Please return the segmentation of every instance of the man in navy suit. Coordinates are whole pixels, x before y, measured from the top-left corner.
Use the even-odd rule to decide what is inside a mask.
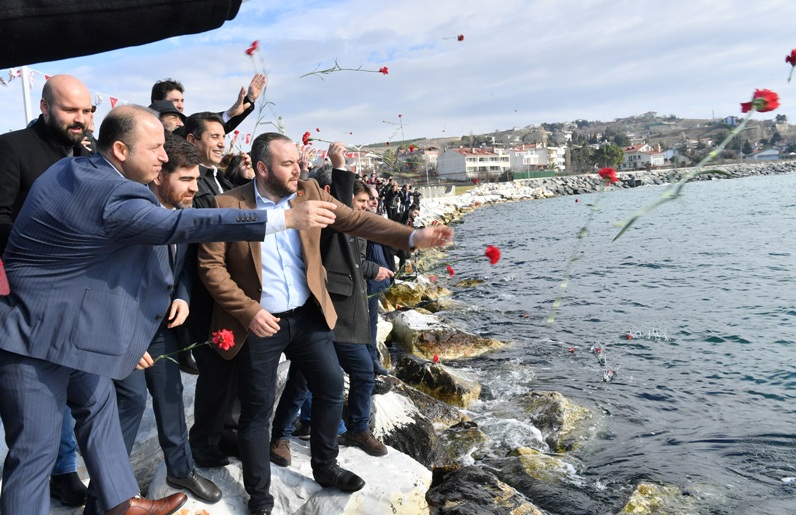
[[[9,449],[4,465],[0,510],[3,514],[49,514],[48,477],[57,453],[59,428],[65,402],[76,420],[76,434],[86,466],[96,487],[101,508],[113,515],[128,513],[171,514],[187,500],[182,492],[154,502],[140,497],[121,433],[112,380],[124,378],[135,368],[147,368],[154,362],[146,351],[169,308],[174,279],[168,253],[170,244],[224,240],[263,241],[265,234],[291,228],[323,227],[334,221],[333,205],[327,202],[311,202],[307,208],[286,211],[283,217],[255,210],[221,209],[165,210],[145,185],[156,178],[166,160],[163,127],[153,110],[131,105],[114,108],[101,124],[97,156],[58,161],[36,181],[15,223],[3,258],[11,293],[0,300],[0,410]]]
[[[121,428],[128,454],[131,453],[146,406],[147,389],[151,395],[159,442],[167,469],[167,481],[172,487],[188,489],[196,497],[207,503],[214,503],[221,499],[223,493],[216,485],[195,470],[188,437],[179,364],[174,361],[179,349],[176,334],[172,329],[181,325],[187,318],[194,274],[190,270],[196,268],[196,255],[188,256],[189,245],[185,244],[169,245],[169,256],[175,282],[168,314],[161,323],[147,350],[153,360],[162,355],[172,355],[172,359],[164,358],[145,370],[135,370],[124,379],[114,381]],[[156,179],[148,185],[164,208],[169,210],[190,208],[197,189],[200,156],[195,148],[182,138],[166,131],[164,148],[168,157]],[[84,515],[101,515],[94,489],[90,487]]]

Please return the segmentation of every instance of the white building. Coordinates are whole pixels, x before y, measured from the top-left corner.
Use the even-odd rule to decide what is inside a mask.
[[[664,166],[665,162],[664,155],[659,146],[655,149],[648,144],[642,143],[643,144],[634,145],[624,148],[624,160],[620,166],[620,170],[639,170],[647,168],[648,166],[652,168]]]
[[[566,147],[546,147],[536,144],[524,144],[508,151],[510,159],[510,168],[516,172],[540,170],[555,170],[560,171],[565,169],[566,159]]]
[[[446,180],[469,181],[474,179],[485,180],[492,180],[497,179],[504,173],[508,172],[511,168],[509,154],[502,149],[482,148],[458,148],[445,151],[437,160],[437,167],[439,178]]]

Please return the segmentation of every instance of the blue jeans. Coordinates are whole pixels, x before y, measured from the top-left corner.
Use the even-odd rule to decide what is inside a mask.
[[[373,362],[366,344],[339,343],[335,342],[334,346],[340,365],[349,376],[349,383],[348,406],[349,416],[346,424],[349,432],[354,433],[361,433],[369,430],[370,405],[373,388],[375,383],[374,376]]]
[[[328,327],[320,310],[311,300],[306,305],[289,315],[281,317],[279,331],[271,337],[259,338],[251,333],[234,360],[238,374],[241,409],[238,438],[242,461],[244,486],[250,497],[248,507],[251,512],[272,508],[275,501],[270,493],[270,418],[274,407],[278,362],[283,351],[307,380],[308,388],[313,394],[311,437],[311,465],[314,471],[323,472],[334,465],[339,451],[336,430],[342,412],[343,398],[343,376],[333,346],[333,333]]]
[[[298,414],[301,424],[311,426],[312,395],[307,388],[303,375],[295,369],[294,365],[291,363],[286,383],[277,407],[272,429],[272,441],[289,438],[294,430],[293,422]],[[337,435],[341,435],[348,430],[342,418],[338,425]]]
[[[63,421],[61,427],[60,439],[57,459],[51,475],[60,475],[77,471],[76,458],[76,450],[77,446],[74,434],[75,421],[71,414],[69,407],[64,406]]]

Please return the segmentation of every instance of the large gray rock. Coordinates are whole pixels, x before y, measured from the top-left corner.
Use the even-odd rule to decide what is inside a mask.
[[[457,465],[442,444],[434,429],[432,422],[424,416],[412,400],[394,391],[385,394],[373,396],[372,403],[371,425],[374,436],[386,444],[410,456],[431,470],[452,471]]]
[[[450,474],[439,484],[433,487],[426,495],[432,515],[542,515],[542,512],[523,495],[513,488],[502,482],[492,474],[479,467],[469,466]]]
[[[436,355],[441,359],[454,359],[477,356],[501,347],[502,343],[493,339],[480,337],[463,331],[443,322],[441,318],[435,315],[424,314],[412,310],[401,313],[392,320],[393,324],[392,338],[399,343],[405,351],[430,360]]]
[[[573,403],[561,394],[553,391],[534,391],[524,396],[520,401],[530,417],[535,427],[542,432],[549,447],[556,452],[564,452],[572,450],[590,436],[590,430],[586,423],[594,415],[588,409]]]
[[[422,359],[410,354],[404,354],[399,358],[395,371],[395,375],[404,382],[431,396],[448,404],[459,407],[466,408],[479,397],[481,389],[480,384],[466,377],[461,373],[439,363]]]
[[[272,478],[270,491],[275,499],[274,515],[291,514],[299,515],[336,514],[370,514],[389,513],[415,515],[428,512],[425,494],[431,484],[432,475],[430,471],[408,456],[393,449],[384,457],[372,457],[355,447],[341,447],[338,459],[341,466],[351,470],[366,480],[366,486],[358,492],[347,494],[335,488],[323,488],[313,480],[308,442],[291,440],[292,462],[290,467],[271,466]],[[239,515],[248,513],[247,504],[248,496],[243,488],[241,462],[234,460],[225,468],[205,469],[201,472],[218,485],[224,493],[222,500],[212,505],[205,504],[189,496],[189,500],[179,513],[190,515],[206,513],[216,515]],[[176,491],[165,483],[165,465],[160,464],[149,487],[150,497],[162,497]]]

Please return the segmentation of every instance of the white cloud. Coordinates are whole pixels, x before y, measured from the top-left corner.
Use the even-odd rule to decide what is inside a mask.
[[[268,99],[276,104],[272,112],[283,116],[291,137],[321,127],[320,137],[355,143],[385,141],[393,134],[400,114],[406,138],[464,135],[544,122],[564,121],[579,118],[607,120],[649,111],[701,118],[739,113],[739,103],[748,100],[755,88],[772,88],[782,96],[781,113],[788,114],[793,104],[784,56],[796,45],[791,26],[796,14],[794,2],[721,0],[653,2],[615,1],[440,0],[380,3],[363,0],[313,1],[287,4],[264,0],[246,1],[235,19],[211,32],[93,56],[33,66],[49,74],[71,72],[97,91],[146,104],[152,82],[170,76],[185,83],[187,108],[192,111],[225,109],[231,105],[238,88],[247,84],[255,68],[243,51],[255,39],[260,41],[269,74]],[[21,93],[13,86],[0,89],[0,113],[7,129],[22,127]],[[339,72],[324,76],[299,78],[303,73],[332,66],[336,58],[342,67],[372,69],[389,66],[390,74]],[[254,115],[240,129],[252,132]],[[34,113],[37,109],[38,92],[34,92]],[[457,33],[466,36],[462,42],[455,41]]]

